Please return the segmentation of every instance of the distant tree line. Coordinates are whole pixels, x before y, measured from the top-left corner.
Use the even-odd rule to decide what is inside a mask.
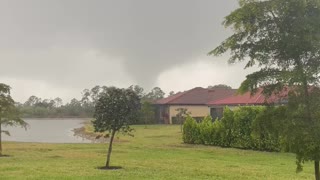
[[[108,91],[109,89],[114,87],[98,86],[98,85],[90,89],[84,89],[81,94],[82,94],[81,99],[72,98],[68,103],[64,104],[62,99],[58,97],[53,99],[42,99],[36,96],[30,96],[25,103],[16,103],[22,118],[67,118],[72,117],[89,118],[93,117],[94,112],[94,108],[100,97]],[[155,111],[154,106],[151,104],[158,99],[164,98],[165,94],[160,87],[155,87],[149,92],[145,92],[143,88],[137,85],[133,85],[128,88],[132,90],[140,97],[141,101],[141,108],[139,121],[136,123],[141,124],[148,124],[155,123]]]

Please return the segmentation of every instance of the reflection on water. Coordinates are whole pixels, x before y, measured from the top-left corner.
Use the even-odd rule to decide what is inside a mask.
[[[2,137],[4,141],[32,142],[51,143],[91,143],[91,141],[75,136],[74,135],[73,129],[81,127],[83,122],[90,120],[88,119],[80,119],[74,118],[76,119],[24,119],[29,125],[27,132],[24,128],[16,127],[3,127],[4,130],[9,130],[11,136],[3,135]]]

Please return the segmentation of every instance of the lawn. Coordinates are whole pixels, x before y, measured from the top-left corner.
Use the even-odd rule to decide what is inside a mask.
[[[122,166],[124,169],[108,171],[96,169],[99,166],[104,165],[106,156],[107,144],[56,144],[24,143],[4,142],[4,153],[12,156],[0,158],[0,179],[92,179],[123,179],[127,180],[138,179],[240,179],[313,179],[313,168],[312,163],[305,164],[304,171],[298,174],[295,173],[295,157],[293,154],[260,152],[204,146],[198,145],[188,145],[182,144],[181,135],[179,126],[167,126],[158,125],[154,126],[135,126],[135,137],[121,136],[121,134],[115,143],[111,161],[111,165],[116,166]]]

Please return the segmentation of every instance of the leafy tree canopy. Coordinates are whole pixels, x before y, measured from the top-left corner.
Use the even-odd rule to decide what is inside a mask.
[[[5,135],[10,135],[9,131],[3,130],[2,129],[3,126],[20,126],[26,128],[28,124],[21,119],[20,120],[19,114],[16,107],[15,108],[15,103],[10,94],[10,86],[6,85],[7,84],[0,83],[0,157],[2,154],[2,133],[7,134]]]
[[[95,107],[95,111],[94,116],[95,119],[94,124],[95,130],[98,132],[112,131],[116,131],[123,130],[125,133],[127,129],[128,131],[128,126],[136,121],[137,116],[141,106],[140,103],[140,99],[136,93],[130,89],[109,88],[100,98],[97,103]]]
[[[146,94],[145,98],[152,100],[156,100],[164,98],[165,94],[162,90],[162,89],[158,87],[154,87],[148,94]]]
[[[120,132],[131,135],[131,130],[130,125],[136,121],[139,116],[141,104],[140,103],[140,99],[138,94],[130,88],[126,89],[122,89],[111,87],[106,90],[102,95],[96,104],[95,109],[93,125],[95,129],[95,131],[100,132],[105,132],[107,131],[111,133],[109,148],[107,157],[106,168],[109,168],[110,158],[114,136],[116,132]]]
[[[313,94],[311,86],[319,86],[320,62],[320,0],[239,0],[240,7],[227,16],[223,24],[227,27],[232,28],[234,34],[229,37],[219,46],[209,53],[211,55],[219,55],[228,52],[232,53],[228,63],[246,61],[245,69],[254,66],[259,67],[259,71],[249,74],[239,88],[240,92],[250,91],[254,93],[258,86],[263,86],[263,94],[270,95],[273,93],[281,91],[288,86],[291,95],[289,101],[294,101],[295,105],[290,107],[291,111],[299,114],[291,117],[293,122],[298,122],[297,117],[299,117],[299,126],[296,124],[291,124],[296,131],[292,131],[294,139],[290,138],[295,146],[297,157],[298,170],[301,170],[301,163],[307,160],[315,160],[315,175],[317,180],[320,179],[319,169],[320,151],[320,145],[314,143],[319,136],[316,132],[319,128],[320,120],[317,115],[320,107],[312,100]]]

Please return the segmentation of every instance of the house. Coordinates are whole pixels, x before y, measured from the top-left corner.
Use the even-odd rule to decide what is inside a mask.
[[[187,91],[181,92],[165,98],[159,100],[154,103],[157,109],[156,113],[156,117],[159,123],[170,124],[175,123],[175,118],[178,112],[177,109],[180,108],[186,108],[192,117],[197,118],[202,118],[211,114],[210,109],[206,103],[214,101],[235,95],[236,89],[218,88],[207,89],[205,88],[198,87]]]
[[[240,106],[258,106],[270,104],[286,104],[287,102],[287,97],[288,91],[289,90],[285,89],[280,93],[276,94],[272,94],[270,97],[266,97],[263,93],[263,89],[259,88],[256,92],[256,93],[252,95],[249,91],[243,94],[235,94],[231,96],[221,99],[217,100],[213,100],[207,103],[208,107],[210,108],[211,116],[214,118],[221,118],[223,114],[223,108],[227,106],[232,109],[237,107]]]

